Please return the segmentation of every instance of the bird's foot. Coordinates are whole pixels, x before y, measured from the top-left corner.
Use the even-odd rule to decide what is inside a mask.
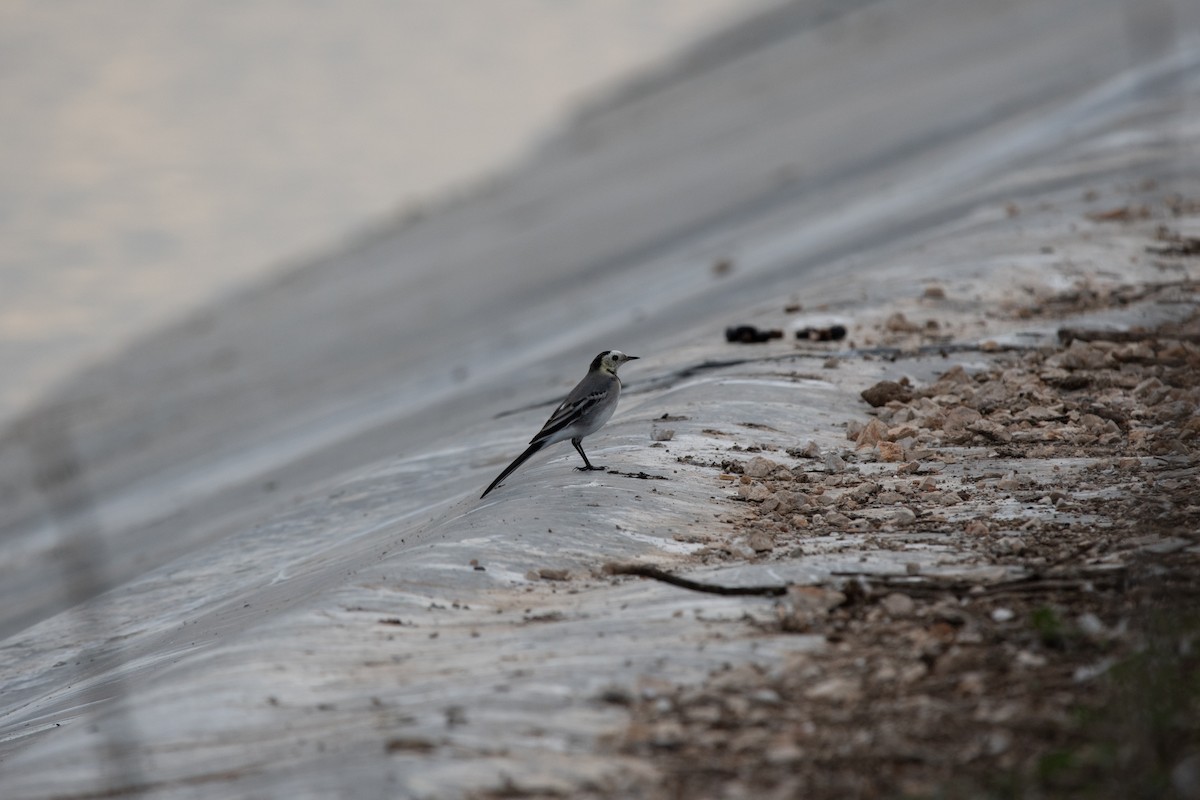
[[[576,467],[576,470],[581,471],[602,471],[607,468],[604,466],[595,466],[588,464],[590,465]]]

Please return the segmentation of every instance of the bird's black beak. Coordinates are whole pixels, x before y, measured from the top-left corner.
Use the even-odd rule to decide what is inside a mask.
[[[626,355],[628,356],[626,356],[628,360],[636,360],[640,358],[641,357]]]

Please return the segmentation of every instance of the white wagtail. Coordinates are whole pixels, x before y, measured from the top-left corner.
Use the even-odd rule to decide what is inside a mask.
[[[557,408],[536,436],[531,439],[529,447],[508,466],[487,488],[480,497],[483,498],[534,454],[552,444],[568,439],[583,458],[585,466],[576,468],[583,471],[604,469],[603,465],[593,467],[581,445],[582,439],[600,429],[615,412],[622,384],[617,374],[618,367],[627,361],[639,358],[616,350],[600,352],[592,361],[587,374]]]

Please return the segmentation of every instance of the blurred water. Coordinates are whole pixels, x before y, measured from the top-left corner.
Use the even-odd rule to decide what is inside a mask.
[[[134,0],[47,3],[13,0],[0,5],[0,243],[0,423],[31,403],[56,380],[168,318],[316,248],[331,247],[338,238],[499,168],[555,123],[579,97],[634,71],[743,15],[773,4],[765,0],[506,0],[505,4],[364,0],[335,4],[267,0],[145,3]]]

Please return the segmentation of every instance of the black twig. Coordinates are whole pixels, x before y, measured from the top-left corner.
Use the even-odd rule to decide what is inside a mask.
[[[748,586],[726,586],[703,583],[680,577],[651,566],[639,564],[622,564],[611,562],[604,566],[605,572],[612,575],[631,575],[653,579],[679,587],[695,591],[728,596],[781,596],[787,592],[788,585]]]

